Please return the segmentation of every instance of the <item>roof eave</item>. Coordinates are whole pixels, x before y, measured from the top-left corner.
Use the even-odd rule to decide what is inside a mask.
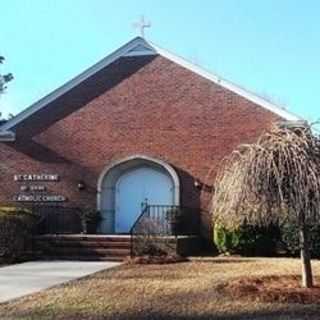
[[[0,130],[0,142],[14,142],[16,139],[15,133],[11,131],[6,131]]]
[[[158,52],[158,54],[201,76],[227,89],[260,106],[279,116],[285,120],[292,121],[305,120],[300,116],[295,114],[276,104],[271,102],[260,96],[230,81],[226,80],[221,77],[216,75],[209,71],[191,62],[186,59],[168,51],[152,43],[150,43],[154,49]]]
[[[151,42],[140,37],[136,37],[109,55],[68,82],[33,104],[13,118],[9,120],[0,127],[0,131],[10,131],[18,124],[36,112],[50,103],[76,86],[121,57],[148,55],[160,55],[197,74],[223,87],[264,108],[286,120],[292,121],[303,120],[303,118],[290,112],[283,108],[249,91],[206,70],[179,56],[159,47]]]
[[[42,98],[0,126],[0,131],[7,131],[12,129],[18,124],[30,116],[50,103],[70,90],[84,81],[96,73],[109,65],[118,59],[127,55],[131,56],[134,54],[127,54],[130,52],[136,47],[142,45],[147,49],[143,52],[139,51],[136,55],[153,55],[157,54],[153,49],[144,39],[140,37],[136,37],[115,51],[104,58],[97,63],[69,81],[52,92]]]

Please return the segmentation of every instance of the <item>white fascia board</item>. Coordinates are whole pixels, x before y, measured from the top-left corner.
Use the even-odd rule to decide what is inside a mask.
[[[0,131],[0,142],[14,142],[15,140],[15,133],[10,131]]]
[[[260,106],[278,115],[284,119],[289,121],[293,121],[302,120],[300,116],[294,114],[275,104],[270,102],[256,94],[249,91],[245,89],[240,86],[221,78],[183,58],[179,56],[157,46],[158,45],[151,44],[158,54],[199,75],[229,90]]]
[[[93,75],[106,67],[118,59],[122,57],[154,55],[158,54],[199,75],[229,90],[266,109],[278,115],[286,120],[293,120],[291,121],[301,120],[302,118],[276,105],[253,93],[237,85],[223,79],[202,68],[179,56],[161,48],[154,44],[140,37],[137,37],[132,40],[100,61],[48,95],[38,101],[1,126],[0,127],[0,131],[8,131],[27,118],[87,79]]]
[[[126,56],[127,53],[130,52],[129,56],[153,55],[157,54],[154,50],[142,37],[137,37],[132,40],[109,55],[68,82],[43,98],[38,101],[11,119],[1,126],[0,125],[0,130],[6,131],[11,129],[19,123],[27,118],[47,105],[52,102],[78,85],[93,75],[106,67],[121,57]],[[136,46],[142,47],[141,46],[145,47],[145,50],[137,50],[136,54],[134,51],[133,51]]]
[[[148,50],[143,50],[139,51],[135,51],[129,52],[122,56],[125,57],[142,56],[151,55],[157,55],[159,54],[154,51]]]

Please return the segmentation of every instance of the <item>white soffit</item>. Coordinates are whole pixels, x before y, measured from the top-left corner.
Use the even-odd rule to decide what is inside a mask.
[[[264,108],[278,115],[286,120],[290,120],[294,121],[299,120],[302,118],[292,113],[237,85],[221,78],[179,56],[161,48],[154,44],[140,37],[137,37],[132,40],[97,63],[62,86],[55,90],[26,109],[13,118],[8,121],[0,127],[0,138],[7,131],[13,128],[18,124],[33,114],[87,79],[112,63],[121,57],[132,56],[154,55],[158,54],[195,73],[231,91]]]

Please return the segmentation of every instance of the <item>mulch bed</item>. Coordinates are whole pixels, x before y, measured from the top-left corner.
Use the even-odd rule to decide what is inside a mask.
[[[301,278],[297,276],[266,276],[264,277],[254,277],[240,278],[226,283],[220,284],[218,289],[219,291],[236,299],[248,299],[256,302],[277,303],[286,303],[309,304],[320,303],[320,287],[316,286],[310,289],[304,288],[301,287]]]
[[[141,256],[130,258],[128,258],[125,262],[125,263],[130,264],[168,264],[175,263],[184,262],[188,261],[188,259],[184,257],[177,255],[166,255],[160,256],[144,255],[146,256]]]

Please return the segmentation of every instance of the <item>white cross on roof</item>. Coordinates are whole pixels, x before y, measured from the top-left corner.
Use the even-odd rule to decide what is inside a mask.
[[[144,38],[145,38],[145,28],[149,28],[151,27],[151,23],[150,22],[146,22],[144,16],[141,16],[140,21],[137,22],[133,24],[134,27],[138,29],[139,29],[141,37]]]

